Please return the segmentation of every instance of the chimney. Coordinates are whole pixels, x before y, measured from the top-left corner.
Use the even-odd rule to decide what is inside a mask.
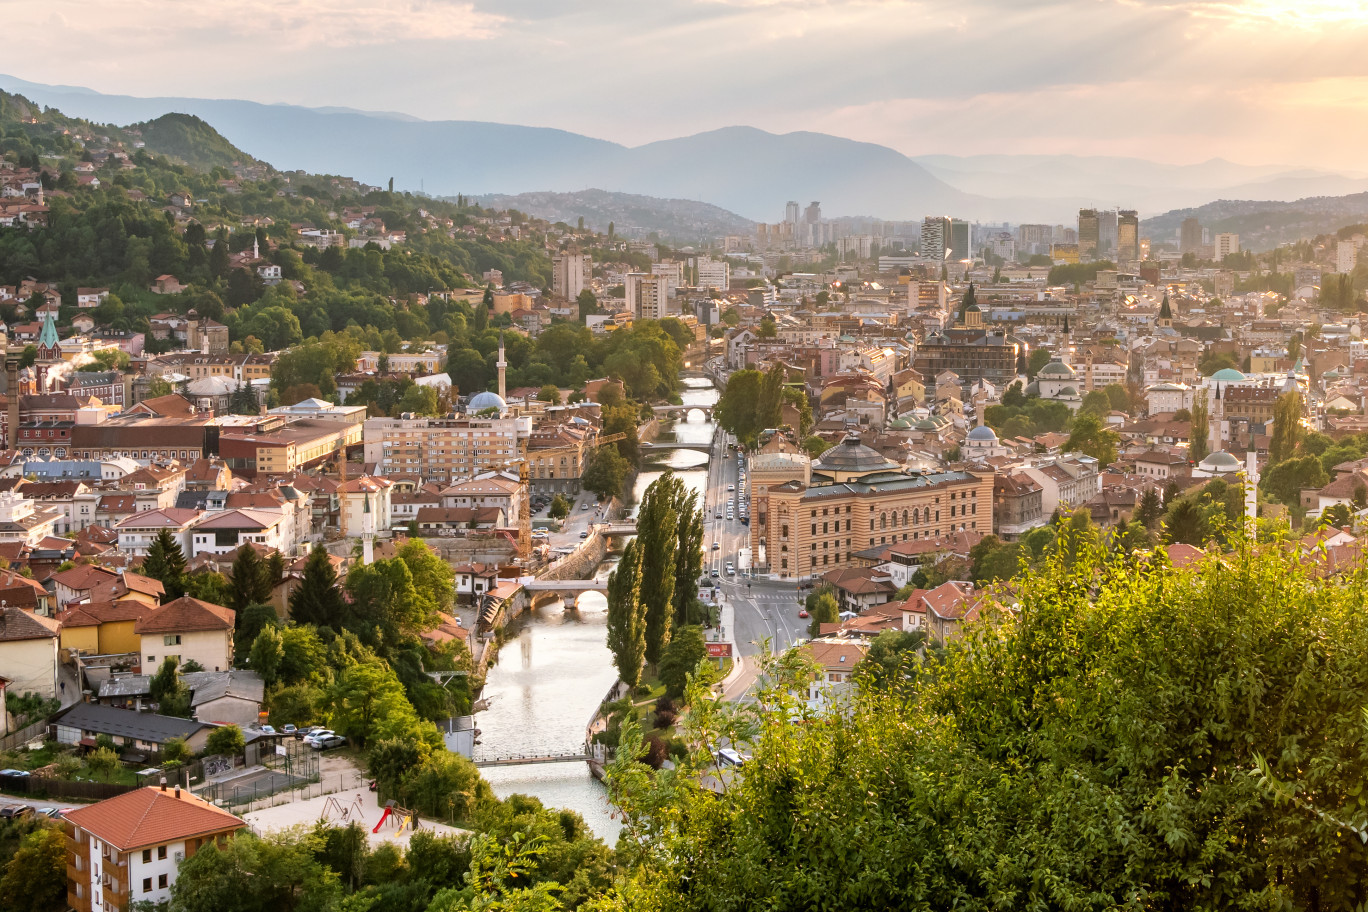
[[[160,777],[160,788],[162,792],[165,792],[167,788],[167,782],[165,776]]]
[[[181,788],[179,784],[177,784],[174,791],[174,797],[178,799],[181,797]]]

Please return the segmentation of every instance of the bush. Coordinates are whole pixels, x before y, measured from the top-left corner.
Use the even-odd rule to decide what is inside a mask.
[[[213,755],[234,756],[242,753],[245,747],[245,739],[241,730],[237,725],[226,725],[210,733],[206,743],[206,754]]]

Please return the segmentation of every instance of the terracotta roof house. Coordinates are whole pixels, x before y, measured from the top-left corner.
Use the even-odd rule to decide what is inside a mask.
[[[168,900],[181,862],[208,844],[221,844],[245,826],[243,820],[180,788],[144,788],[65,813],[64,817],[67,839],[68,905],[78,912],[111,909],[127,910],[135,903],[161,904]]]
[[[142,662],[145,672],[154,673],[161,662],[170,656],[180,665],[194,660],[206,671],[222,671],[232,667],[235,612],[230,609],[185,596],[167,603],[140,619],[134,627],[140,638]]]
[[[62,607],[70,603],[88,600],[96,587],[103,583],[114,582],[117,578],[117,573],[106,568],[90,564],[82,564],[54,574],[49,578],[55,584],[55,592],[58,608]]]

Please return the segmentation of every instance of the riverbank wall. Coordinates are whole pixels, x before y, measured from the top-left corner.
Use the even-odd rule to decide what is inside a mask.
[[[603,714],[604,706],[620,699],[627,694],[629,687],[619,679],[612,686],[600,702],[586,727],[585,742],[585,750],[591,774],[600,781],[604,779],[606,764],[612,760],[612,752],[603,745],[594,743],[594,735],[603,730],[607,722]]]

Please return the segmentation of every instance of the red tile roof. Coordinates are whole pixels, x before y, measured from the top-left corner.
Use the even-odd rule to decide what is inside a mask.
[[[235,627],[235,612],[231,609],[184,596],[165,604],[141,618],[134,627],[137,634],[180,633],[196,631],[231,630]]]
[[[67,811],[65,818],[81,829],[125,852],[191,838],[235,831],[245,825],[241,819],[183,790],[178,794],[149,787],[130,792],[87,806]]]

